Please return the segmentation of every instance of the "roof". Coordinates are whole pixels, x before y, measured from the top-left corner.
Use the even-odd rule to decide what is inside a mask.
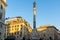
[[[36,29],[41,31],[44,30],[48,28],[53,28],[57,30],[58,32],[58,30],[55,26],[51,25],[43,25],[39,27]]]

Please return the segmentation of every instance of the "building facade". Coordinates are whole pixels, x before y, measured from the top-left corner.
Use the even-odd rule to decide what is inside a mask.
[[[5,37],[7,38],[9,36],[15,36],[16,38],[16,40],[22,39],[24,36],[27,40],[29,34],[32,30],[32,27],[31,29],[30,24],[21,17],[14,17],[12,18],[4,24],[8,24],[7,25],[5,28]]]
[[[0,40],[4,40],[4,30],[5,24],[4,26],[5,16],[5,12],[6,4],[6,0],[0,0]]]
[[[60,31],[58,29],[58,40],[60,40]]]
[[[57,33],[58,29],[57,29],[53,26],[49,25],[51,26],[45,25],[43,26],[39,26],[41,27],[37,28],[37,30],[40,36],[40,40],[58,40],[58,31]]]

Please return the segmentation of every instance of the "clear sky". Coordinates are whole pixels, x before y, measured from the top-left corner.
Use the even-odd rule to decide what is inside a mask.
[[[38,27],[42,25],[49,24],[56,26],[56,28],[58,28],[59,30],[60,26],[60,0],[7,0],[7,4],[8,6],[6,8],[6,17],[11,17],[20,16],[24,18],[24,19],[30,23],[31,27],[33,26],[33,2],[36,1],[36,2],[37,6],[36,4],[37,12],[36,19],[37,25],[36,23],[37,27]]]

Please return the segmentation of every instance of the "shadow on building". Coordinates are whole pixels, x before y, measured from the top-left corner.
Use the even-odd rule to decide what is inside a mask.
[[[15,36],[7,36],[9,37],[5,38],[5,40],[16,40]]]

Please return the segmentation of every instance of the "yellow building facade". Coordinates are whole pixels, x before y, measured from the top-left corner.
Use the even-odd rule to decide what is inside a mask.
[[[10,20],[5,22],[7,23],[4,23],[8,25],[5,27],[5,33],[6,31],[5,36],[8,37],[6,36],[16,35],[17,38],[21,33],[22,32],[23,33],[24,29],[23,32],[22,29],[23,27],[26,28],[25,30],[27,30],[25,34],[26,36],[28,32],[28,35],[32,30],[32,29],[29,23],[21,17],[17,16],[19,17],[15,17],[8,19]],[[23,36],[25,35],[21,35]]]

